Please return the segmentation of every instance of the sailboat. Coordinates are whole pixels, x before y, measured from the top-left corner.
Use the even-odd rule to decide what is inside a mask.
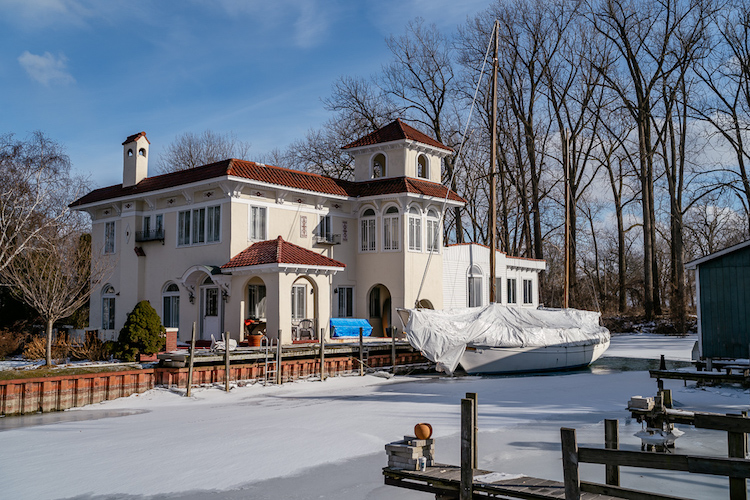
[[[498,25],[496,21],[493,34],[494,38],[492,92],[492,136],[490,160],[490,280],[490,306],[440,311],[421,309],[397,309],[408,341],[429,359],[437,363],[437,369],[452,374],[459,364],[469,374],[498,374],[560,370],[585,367],[597,360],[609,348],[610,338],[609,331],[600,324],[600,313],[567,308],[568,258],[568,221],[569,213],[566,164],[566,264],[565,309],[534,309],[506,306],[496,303],[495,261],[497,244],[496,223],[496,208],[497,202],[495,172],[497,144],[497,129]]]

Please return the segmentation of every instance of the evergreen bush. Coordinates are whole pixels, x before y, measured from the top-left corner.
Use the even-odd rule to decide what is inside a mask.
[[[116,357],[123,361],[134,361],[137,354],[155,354],[164,348],[166,329],[162,326],[160,317],[147,300],[138,303],[128,316],[126,321],[119,333],[118,346]]]

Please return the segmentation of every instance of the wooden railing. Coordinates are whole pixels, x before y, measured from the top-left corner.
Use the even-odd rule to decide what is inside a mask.
[[[750,477],[750,460],[746,460],[747,450],[747,435],[750,431],[750,419],[740,415],[722,415],[702,413],[694,413],[694,427],[726,431],[728,436],[729,458],[618,450],[618,420],[605,420],[605,449],[578,447],[575,429],[561,428],[563,470],[566,500],[580,500],[582,492],[610,495],[620,498],[658,500],[674,500],[674,497],[622,488],[619,481],[619,467],[631,467],[670,470],[729,477],[730,500],[747,500],[746,478]],[[580,462],[606,465],[606,485],[580,481],[579,467]]]

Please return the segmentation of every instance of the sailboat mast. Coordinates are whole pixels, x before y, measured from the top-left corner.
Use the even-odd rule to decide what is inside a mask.
[[[495,21],[494,30],[494,40],[491,93],[492,97],[491,128],[490,172],[489,176],[490,184],[490,265],[489,301],[492,303],[497,302],[496,276],[497,220],[496,209],[497,205],[496,178],[497,126],[498,55],[498,41],[499,36],[498,29],[498,21]]]

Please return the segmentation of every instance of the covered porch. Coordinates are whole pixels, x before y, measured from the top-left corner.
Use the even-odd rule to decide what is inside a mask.
[[[329,326],[331,314],[332,276],[345,268],[344,264],[279,238],[253,244],[221,267],[222,276],[228,283],[228,299],[225,312],[225,328],[237,341],[243,341],[251,334],[264,333],[270,340],[279,339],[282,344],[314,341],[330,337]]]

